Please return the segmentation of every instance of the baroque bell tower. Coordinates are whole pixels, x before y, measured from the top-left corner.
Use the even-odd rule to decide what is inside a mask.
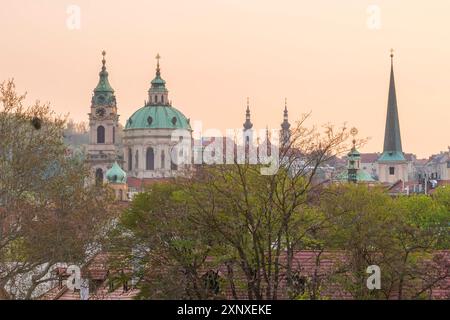
[[[95,176],[97,182],[106,182],[106,172],[119,158],[118,149],[116,143],[119,128],[118,125],[119,116],[117,113],[116,99],[114,91],[109,82],[108,75],[106,68],[105,51],[102,51],[102,68],[99,74],[99,81],[93,92],[89,116],[89,128],[90,126],[88,153],[87,160],[91,167]]]

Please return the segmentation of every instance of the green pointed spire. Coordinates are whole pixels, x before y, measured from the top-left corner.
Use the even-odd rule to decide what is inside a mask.
[[[109,82],[108,76],[108,72],[106,70],[106,62],[105,57],[106,53],[104,50],[102,53],[103,58],[102,61],[102,68],[99,74],[99,80],[98,84],[94,90],[95,93],[99,92],[114,93],[114,91]]]
[[[94,93],[92,99],[92,105],[96,106],[99,105],[105,105],[116,106],[116,99],[114,93],[114,91],[109,82],[108,75],[106,68],[106,62],[105,57],[106,53],[104,50],[102,53],[103,58],[102,61],[102,68],[99,74],[99,81],[95,89],[94,88]]]
[[[393,50],[391,50],[391,64],[390,79],[388,101],[386,120],[383,153],[379,160],[392,161],[398,161],[405,160],[402,148],[400,129],[396,94],[395,85],[393,63]]]

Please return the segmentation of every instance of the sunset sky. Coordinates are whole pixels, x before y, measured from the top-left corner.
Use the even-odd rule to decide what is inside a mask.
[[[202,120],[204,128],[240,128],[244,122],[246,97],[250,97],[252,119],[255,128],[279,128],[286,96],[291,123],[305,112],[313,111],[309,125],[318,125],[330,122],[339,125],[345,122],[358,128],[361,136],[371,138],[361,152],[382,151],[389,79],[390,49],[395,48],[395,77],[404,151],[423,157],[446,149],[450,142],[450,0],[424,0],[318,0],[312,1],[290,0],[132,0],[128,1],[84,0],[2,0],[0,12],[0,82],[14,77],[19,91],[28,91],[28,102],[36,100],[49,101],[56,112],[62,114],[69,112],[75,121],[87,121],[92,91],[97,84],[101,63],[101,50],[106,50],[110,82],[115,90],[122,124],[136,110],[142,106],[155,71],[155,55],[160,52],[162,77],[166,80],[170,99],[191,121]],[[67,7],[72,4],[81,7],[80,29],[69,29]],[[369,5],[378,5],[380,9],[380,28],[371,28],[368,23],[371,13],[367,12]]]

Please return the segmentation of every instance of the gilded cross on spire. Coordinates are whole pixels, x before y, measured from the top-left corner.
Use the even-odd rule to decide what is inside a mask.
[[[395,49],[391,48],[390,53],[391,60],[391,64],[393,64],[394,50]]]

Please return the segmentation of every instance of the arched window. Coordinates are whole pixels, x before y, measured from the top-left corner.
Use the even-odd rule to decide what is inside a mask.
[[[153,96],[155,97],[155,103],[159,102],[158,101],[158,96],[157,95]]]
[[[105,143],[105,128],[103,126],[99,126],[97,129],[97,143]]]
[[[128,150],[128,170],[131,171],[132,169],[132,160],[133,162],[132,155],[132,151],[130,147]]]
[[[161,95],[161,102],[164,103],[164,97],[165,96]]]
[[[165,169],[165,152],[163,149],[161,152],[161,168],[164,169]]]
[[[112,139],[114,145],[115,143],[115,128],[113,125],[112,130]]]
[[[138,150],[136,150],[135,157],[135,169],[138,170],[139,168],[139,155]]]
[[[101,168],[97,168],[95,173],[96,183],[98,184],[102,184],[103,182],[103,170]]]
[[[146,152],[146,170],[154,170],[154,152],[153,148],[149,147]]]

